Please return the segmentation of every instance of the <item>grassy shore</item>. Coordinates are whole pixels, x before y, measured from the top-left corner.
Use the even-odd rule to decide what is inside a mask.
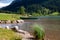
[[[5,29],[0,28],[0,40],[21,40],[21,38],[18,34],[17,36],[16,33],[14,31]]]
[[[18,14],[12,14],[0,13],[0,20],[16,20],[20,19],[20,15]]]

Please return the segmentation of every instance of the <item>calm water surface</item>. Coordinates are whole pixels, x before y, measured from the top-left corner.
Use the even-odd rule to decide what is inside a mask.
[[[31,19],[33,20],[28,19],[30,20],[25,20],[25,23],[13,24],[0,24],[0,26],[4,27],[7,26],[11,27],[12,29],[12,27],[16,26],[20,27],[18,28],[21,29],[31,32],[31,26],[35,23],[40,24],[38,25],[42,25],[45,30],[45,35],[46,33],[45,40],[60,40],[60,16],[45,16],[47,17],[41,16],[43,17],[37,17],[40,18],[35,20]]]
[[[60,16],[57,16],[53,17],[55,16],[49,17],[43,17],[45,16],[41,17],[37,20],[24,20],[27,22],[38,23],[39,25],[43,25],[43,27],[45,30],[45,35],[46,33],[45,40],[60,40]]]

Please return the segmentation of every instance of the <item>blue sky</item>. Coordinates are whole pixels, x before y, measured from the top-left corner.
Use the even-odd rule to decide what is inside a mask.
[[[13,0],[0,0],[0,8],[4,7],[9,5]]]

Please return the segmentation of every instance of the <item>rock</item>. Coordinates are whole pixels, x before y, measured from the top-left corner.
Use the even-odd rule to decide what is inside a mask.
[[[13,27],[15,28],[17,32],[25,34],[25,31],[21,30],[19,30],[18,26]]]
[[[29,32],[19,29],[18,26],[15,26],[15,28],[17,31],[18,32],[23,36],[24,34],[24,38],[32,38],[34,36],[31,36]]]
[[[13,27],[17,30],[19,29],[18,26]]]
[[[9,20],[7,20],[6,23],[7,24],[11,23],[11,21]]]
[[[0,22],[1,24],[1,19]]]
[[[4,24],[10,24],[11,23],[15,24],[16,23],[24,23],[24,20],[13,20],[15,21],[7,20],[0,20],[1,25],[2,24],[6,23]]]
[[[12,23],[14,24],[17,23],[15,19]]]
[[[17,20],[17,23],[24,23],[24,20]]]
[[[10,29],[9,26],[4,27],[7,29]]]
[[[4,24],[6,22],[2,20],[1,23],[2,24]]]
[[[20,32],[24,32],[26,34],[20,33],[17,34],[20,35],[22,38],[22,40],[33,40],[34,38],[34,36],[32,35],[30,35],[30,33],[26,31],[22,30],[20,30]]]

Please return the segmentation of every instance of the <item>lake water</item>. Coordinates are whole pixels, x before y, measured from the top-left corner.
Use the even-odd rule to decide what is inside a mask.
[[[37,17],[39,18],[35,20],[35,19],[30,20],[29,18],[29,20],[25,20],[25,22],[24,23],[14,24],[0,24],[0,26],[5,27],[6,26],[10,26],[8,27],[13,28],[15,26],[19,26],[19,29],[21,29],[31,32],[32,31],[31,28],[34,23],[36,23],[40,25],[42,25],[45,30],[46,37],[45,35],[45,40],[49,40],[47,39],[52,40],[60,40],[60,16],[40,16],[42,17]]]
[[[41,16],[43,17],[39,17],[39,19],[35,20],[24,20],[27,22],[38,23],[36,24],[42,25],[45,30],[45,35],[46,33],[45,40],[60,40],[60,16],[45,16],[47,17]]]

